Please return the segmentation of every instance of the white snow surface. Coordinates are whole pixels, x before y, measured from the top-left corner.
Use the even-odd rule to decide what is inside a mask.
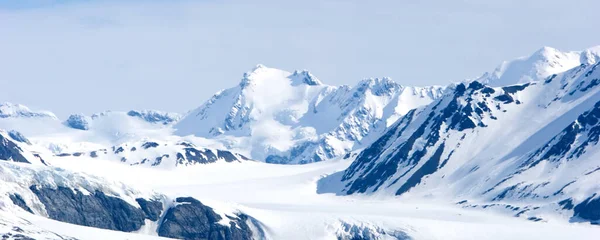
[[[16,104],[8,102],[3,102],[5,103],[0,103],[0,118],[44,118],[57,119],[57,117],[52,113],[48,111],[34,111],[30,109],[26,106],[20,104]]]
[[[157,168],[135,168],[135,174],[131,174],[132,167],[118,163],[57,158],[51,163],[57,166],[98,175],[124,182],[133,187],[151,188],[169,196],[192,196],[200,200],[205,204],[221,211],[241,211],[257,219],[262,225],[268,239],[335,239],[342,234],[345,224],[372,230],[379,239],[390,239],[388,235],[383,233],[402,232],[415,239],[529,239],[533,238],[554,239],[563,239],[569,237],[580,239],[593,239],[600,232],[599,228],[586,224],[569,224],[559,215],[552,215],[543,222],[534,222],[490,212],[463,209],[447,202],[434,199],[402,200],[393,197],[337,196],[330,194],[317,194],[317,181],[324,176],[346,168],[352,160],[335,160],[305,165],[277,165],[258,162],[244,162],[240,164],[229,164],[221,163],[168,170]]]
[[[545,46],[531,55],[504,62],[498,66],[495,70],[480,77],[475,80],[497,87],[543,80],[551,75],[561,73],[576,67],[582,64],[594,64],[600,60],[600,46],[593,47],[582,51],[572,51],[564,52],[554,48]]]
[[[218,140],[229,147],[258,160],[285,163],[306,163],[330,159],[347,153],[370,143],[371,138],[364,138],[371,133],[381,131],[409,110],[429,103],[440,96],[444,88],[439,86],[423,87],[405,87],[387,78],[365,79],[353,87],[325,85],[308,71],[296,71],[292,73],[259,65],[255,69],[245,74],[239,85],[219,92],[201,106],[187,114],[174,127],[178,136],[192,135]],[[278,158],[269,159],[272,155]]]
[[[518,183],[544,185],[529,191],[540,196],[550,193],[576,179],[560,196],[571,197],[577,202],[597,191],[598,174],[585,175],[597,167],[598,149],[590,147],[577,161],[544,162],[515,174],[517,163],[557,135],[580,115],[600,100],[600,89],[592,86],[600,71],[589,71],[599,60],[599,48],[565,53],[546,47],[531,56],[504,63],[494,73],[482,76],[479,80],[497,86],[534,81],[531,85],[513,95],[519,102],[496,107],[491,99],[503,93],[499,86],[492,97],[475,96],[472,101],[487,103],[492,110],[470,120],[486,124],[487,128],[477,128],[464,135],[454,130],[439,131],[449,151],[443,152],[442,159],[448,158],[447,164],[400,197],[394,196],[395,190],[415,172],[382,180],[387,187],[349,196],[335,195],[349,185],[340,180],[340,173],[350,166],[360,151],[381,137],[390,127],[406,125],[408,133],[416,131],[437,103],[447,104],[456,86],[419,88],[402,86],[387,78],[367,79],[354,86],[327,86],[307,71],[288,72],[259,65],[245,75],[239,86],[224,90],[174,124],[155,124],[120,112],[98,115],[87,130],[72,129],[52,114],[39,115],[21,105],[4,104],[0,112],[8,117],[0,118],[0,129],[19,130],[34,144],[17,143],[24,151],[28,159],[36,159],[33,153],[39,154],[49,166],[38,161],[28,164],[0,161],[0,232],[14,232],[13,226],[18,226],[34,238],[60,239],[70,237],[82,239],[156,239],[155,223],[149,223],[137,233],[123,233],[77,226],[46,219],[44,209],[28,188],[34,183],[75,188],[84,192],[100,189],[109,195],[118,196],[136,206],[135,198],[157,196],[167,199],[183,196],[195,197],[222,215],[240,211],[260,221],[267,239],[334,239],[351,236],[352,230],[367,233],[377,239],[392,239],[404,234],[415,239],[597,239],[600,229],[588,223],[569,222],[569,216],[539,199],[510,196],[498,203],[522,206],[543,206],[530,213],[543,218],[539,223],[515,217],[513,212],[496,208],[465,207],[455,202],[468,199],[469,204],[487,204],[504,189]],[[262,161],[274,155],[284,158],[283,163],[311,163],[303,165],[277,165],[257,161],[223,162],[174,168],[164,165],[153,167],[122,162],[112,155],[59,157],[54,154],[92,151],[113,146],[138,146],[145,141],[155,141],[161,146],[144,152],[127,153],[132,162],[144,157],[177,152],[176,142],[186,141],[202,147],[233,150]],[[8,196],[15,192],[20,193],[36,215],[30,214],[12,204]],[[417,139],[410,155],[421,149],[440,147],[440,142],[428,147],[425,139]],[[407,134],[399,134],[386,145],[385,151],[406,141]],[[406,123],[399,120],[415,107],[415,117]],[[364,178],[368,172],[363,172],[351,180]],[[429,159],[434,151],[429,151],[423,158]],[[461,98],[458,103],[466,105],[467,99]],[[496,188],[485,194],[481,192],[491,187]],[[501,182],[509,174],[514,178]]]

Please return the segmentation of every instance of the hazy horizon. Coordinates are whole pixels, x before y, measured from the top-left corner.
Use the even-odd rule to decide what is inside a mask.
[[[373,77],[390,77],[398,83],[411,86],[442,85],[475,77],[492,70],[503,61],[530,54],[544,46],[554,47],[563,51],[582,50],[599,44],[600,35],[591,21],[600,2],[584,0],[565,3],[561,1],[492,1],[485,4],[467,0],[458,2],[432,1],[424,3],[400,1],[380,1],[372,3],[361,3],[357,1],[305,1],[299,4],[270,1],[164,1],[156,0],[134,1],[43,1],[0,2],[0,78],[7,90],[0,98],[0,102],[20,103],[35,109],[52,111],[62,118],[74,113],[88,114],[109,110],[151,109],[182,113],[197,107],[219,90],[235,86],[246,72],[258,64],[290,71],[306,68],[327,85],[352,85],[363,79]]]

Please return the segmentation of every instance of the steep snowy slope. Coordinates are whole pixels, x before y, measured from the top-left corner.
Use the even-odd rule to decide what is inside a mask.
[[[541,81],[503,87],[491,88],[476,81],[459,84],[449,89],[442,98],[425,107],[410,112],[393,125],[384,135],[360,154],[352,165],[343,172],[330,176],[325,182],[342,181],[342,186],[335,191],[345,194],[372,193],[419,198],[425,196],[452,200],[470,207],[496,208],[513,211],[516,216],[538,219],[553,210],[561,210],[573,216],[572,220],[599,221],[594,198],[600,191],[595,183],[600,180],[594,172],[600,165],[596,160],[598,108],[600,100],[600,61],[593,64],[582,64],[565,72],[553,75]]]
[[[490,73],[485,74],[476,80],[483,83],[486,83],[492,86],[504,86],[514,84],[520,84],[535,81],[541,81],[554,74],[561,73],[576,67],[582,64],[589,65],[596,63],[600,60],[600,45],[583,51],[579,51],[563,52],[557,49],[549,47],[544,47],[527,57],[523,57],[510,61],[505,61]]]
[[[364,138],[371,133],[380,132],[410,109],[427,104],[439,97],[444,88],[440,87],[419,88],[402,86],[387,78],[362,80],[356,87],[341,86],[337,87],[325,85],[306,70],[292,73],[259,65],[251,71],[246,73],[238,86],[219,92],[208,101],[187,115],[174,126],[178,135],[194,135],[218,140],[228,147],[244,153],[248,153],[252,158],[274,163],[306,163],[319,161],[343,155],[367,143],[372,138]]]
[[[16,131],[11,131],[7,132],[0,129],[0,161],[10,161],[15,162],[28,163],[38,165],[45,165],[46,163],[43,159],[48,156],[42,148],[42,152],[35,151],[41,148],[34,146],[32,146],[28,139],[20,133]]]

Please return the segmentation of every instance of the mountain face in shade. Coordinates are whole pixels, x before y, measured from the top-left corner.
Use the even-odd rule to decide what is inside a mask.
[[[598,139],[600,115],[600,62],[590,61],[538,81],[500,87],[491,87],[477,81],[462,83],[450,87],[441,98],[426,106],[411,111],[401,118],[378,139],[359,154],[354,162],[344,171],[330,176],[326,182],[341,182],[338,188],[330,191],[340,194],[371,194],[398,195],[409,198],[425,196],[450,199],[467,207],[490,207],[515,209],[515,215],[530,215],[534,217],[545,209],[553,207],[570,211],[574,219],[595,222],[600,221],[600,215],[594,214],[597,202],[596,197],[600,191],[594,183],[600,180],[598,157]]]

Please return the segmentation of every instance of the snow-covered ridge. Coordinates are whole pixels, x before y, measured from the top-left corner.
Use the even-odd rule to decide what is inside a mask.
[[[176,134],[182,136],[191,135],[218,140],[240,152],[245,153],[255,159],[276,163],[306,163],[320,161],[343,155],[370,141],[369,134],[379,131],[413,108],[427,104],[440,96],[444,87],[434,86],[421,88],[402,86],[388,78],[377,78],[361,80],[355,87],[325,85],[308,71],[296,71],[292,73],[259,65],[244,75],[239,85],[219,92],[198,108],[192,111],[175,124]]]
[[[19,104],[15,104],[7,102],[3,102],[5,103],[0,103],[0,118],[46,118],[57,119],[57,117],[52,113],[48,111],[34,111],[23,105]]]
[[[31,146],[31,142],[24,136],[19,132],[13,130],[8,132],[4,130],[0,129],[0,161],[10,161],[15,162],[28,163],[38,165],[46,164],[43,159],[45,157],[44,154],[35,151],[35,147]]]
[[[494,86],[504,86],[542,80],[554,74],[561,73],[581,65],[593,65],[600,60],[600,46],[596,46],[582,51],[575,51],[563,52],[557,49],[550,47],[544,47],[538,50],[530,56],[523,57],[510,61],[505,61],[493,71],[485,74],[476,80]]]
[[[104,119],[125,118],[125,116],[139,119],[148,123],[157,124],[167,125],[175,122],[180,119],[180,115],[176,113],[170,113],[153,110],[144,110],[140,111],[133,110],[126,112],[120,112],[106,111],[98,113],[92,114],[91,116],[87,116],[83,114],[74,114],[70,115],[64,123],[68,126],[75,129],[84,130],[88,130],[94,125],[93,122],[98,121],[103,121]]]
[[[23,225],[24,232],[40,238],[51,233],[33,228],[37,222],[26,224],[18,219],[32,219],[34,215],[87,226],[194,240],[209,230],[212,238],[259,239],[462,239],[519,239],[534,236],[545,239],[595,239],[599,229],[588,224],[572,224],[568,222],[600,222],[598,143],[600,126],[600,62],[587,62],[532,82],[495,86],[476,81],[452,84],[446,87],[405,87],[387,78],[364,79],[355,86],[328,86],[306,71],[292,73],[260,66],[245,75],[240,85],[223,91],[180,121],[190,121],[190,133],[206,137],[173,135],[172,123],[162,124],[163,114],[108,112],[80,117],[90,121],[86,131],[71,128],[58,121],[38,121],[43,129],[56,128],[51,132],[30,135],[29,118],[0,119],[0,124],[24,122],[14,131],[0,131],[0,160],[0,176],[0,235],[7,231],[14,235],[16,230],[5,228],[1,224]],[[238,151],[274,163],[316,163],[288,166],[246,160]],[[46,143],[61,143],[63,148],[47,156]],[[568,66],[560,61],[572,59],[561,55],[553,66]],[[144,186],[153,190],[140,190],[130,186]],[[74,231],[74,237],[87,238]],[[541,53],[544,59],[553,54]]]
[[[133,166],[140,165],[145,166],[158,167],[164,169],[171,169],[178,166],[186,166],[202,164],[208,164],[220,162],[233,163],[238,163],[244,161],[250,161],[250,159],[240,154],[225,150],[202,147],[198,147],[191,142],[183,141],[174,142],[170,141],[145,140],[134,142],[128,142],[108,148],[98,149],[87,152],[61,152],[57,156],[63,158],[88,158],[108,160],[115,162],[119,162]]]
[[[593,183],[599,181],[597,173],[598,131],[600,96],[600,61],[581,65],[539,81],[501,87],[491,87],[475,81],[450,86],[443,97],[424,107],[410,111],[386,131],[381,137],[362,151],[348,169],[323,180],[323,184],[339,182],[338,189],[332,191],[341,194],[364,194],[399,195],[408,198],[424,197],[446,199],[470,207],[507,209],[517,216],[539,221],[546,213],[556,211],[569,216],[572,221],[589,221],[593,223],[600,221],[600,215],[593,213],[600,189]]]
[[[181,118],[181,114],[175,113],[164,112],[153,110],[144,110],[140,111],[132,110],[128,112],[127,111],[127,115],[134,117],[138,117],[148,122],[153,123],[159,123],[164,124],[164,125],[173,123],[177,121]]]

